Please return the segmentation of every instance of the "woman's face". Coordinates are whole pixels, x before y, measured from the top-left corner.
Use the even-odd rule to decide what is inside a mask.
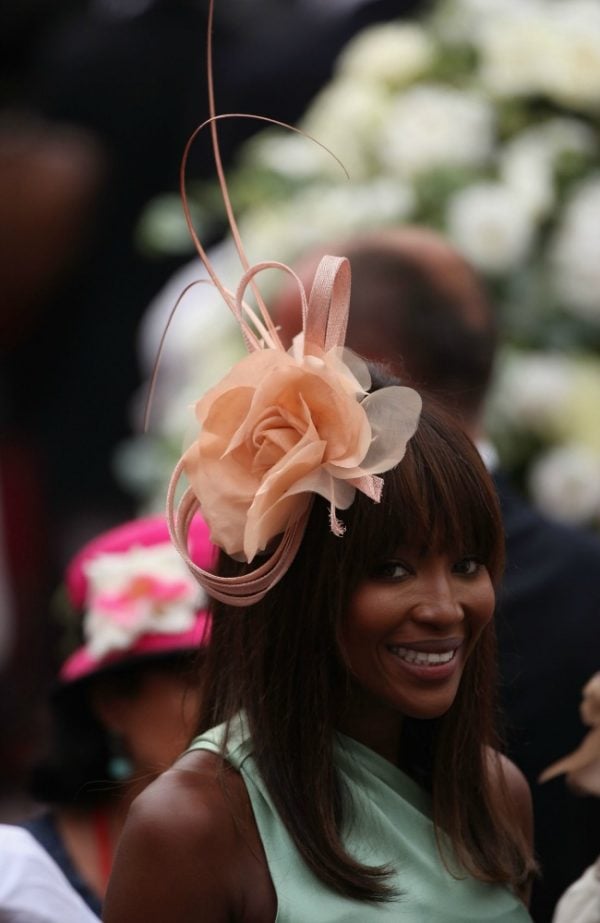
[[[493,586],[487,568],[472,557],[460,557],[447,553],[418,554],[408,549],[399,548],[391,558],[381,563],[373,574],[362,580],[353,595],[341,632],[342,652],[353,681],[351,700],[362,712],[363,720],[377,719],[387,713],[423,719],[435,718],[444,714],[454,701],[466,661],[483,630],[492,617],[495,603]]]
[[[199,708],[199,691],[177,672],[149,666],[140,672],[139,685],[133,691],[126,694],[110,691],[110,686],[105,688],[96,701],[96,707],[105,725],[122,736],[126,752],[137,771],[153,773],[163,771],[184,751],[195,729]]]

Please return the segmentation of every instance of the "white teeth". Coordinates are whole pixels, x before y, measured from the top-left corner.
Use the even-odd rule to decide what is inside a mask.
[[[455,654],[455,650],[438,653],[428,653],[402,647],[389,647],[390,651],[408,663],[414,663],[420,665],[434,665],[447,663],[452,660]]]

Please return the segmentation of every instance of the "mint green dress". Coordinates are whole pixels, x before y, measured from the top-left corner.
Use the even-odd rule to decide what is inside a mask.
[[[507,887],[479,882],[470,877],[455,879],[445,868],[438,853],[430,811],[430,797],[410,777],[374,752],[350,738],[339,734],[335,744],[338,769],[352,797],[355,816],[343,839],[349,853],[364,864],[389,866],[396,871],[391,880],[401,895],[396,901],[380,904],[366,903],[345,898],[327,888],[306,866],[275,809],[253,759],[251,742],[245,735],[242,722],[238,719],[232,726],[225,753],[227,761],[240,772],[247,788],[277,897],[278,907],[275,923],[406,923],[531,923],[531,918],[525,907]],[[195,739],[190,748],[219,752],[224,729],[220,726]]]

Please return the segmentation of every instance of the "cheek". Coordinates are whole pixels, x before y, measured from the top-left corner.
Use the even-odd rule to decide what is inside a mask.
[[[471,648],[478,639],[483,631],[490,623],[493,620],[495,608],[495,595],[491,580],[479,588],[470,602],[469,609],[470,615],[469,620],[470,626]]]
[[[347,669],[352,673],[360,673],[363,666],[372,662],[376,645],[390,629],[390,604],[386,594],[380,593],[372,587],[359,588],[351,599],[346,616],[343,621],[339,637],[339,645],[342,661]],[[393,612],[393,620],[398,621],[397,605]]]
[[[359,589],[350,600],[349,607],[343,620],[340,635],[342,648],[353,646],[370,633],[374,620],[372,612],[375,607],[370,604],[369,594],[364,592]]]

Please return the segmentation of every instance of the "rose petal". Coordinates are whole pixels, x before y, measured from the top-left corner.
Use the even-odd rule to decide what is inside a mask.
[[[200,437],[184,456],[186,472],[192,489],[199,500],[204,518],[209,526],[211,541],[230,554],[240,551],[243,545],[243,535],[248,508],[261,481],[252,473],[250,465],[251,459],[242,452],[231,454],[224,459],[217,453],[207,451],[202,433]]]
[[[208,413],[217,399],[226,392],[241,388],[251,388],[253,392],[257,383],[272,370],[281,368],[286,365],[295,366],[293,359],[281,350],[266,349],[255,351],[237,362],[227,375],[216,385],[212,388],[197,402],[195,410],[198,421],[203,424]]]
[[[297,493],[316,493],[328,500],[333,502],[338,509],[347,509],[352,504],[355,494],[355,486],[348,481],[334,478],[325,468],[321,467],[308,474],[290,487],[285,496],[291,496]]]
[[[242,424],[232,439],[230,447],[235,447],[254,433],[267,408],[275,417],[278,413],[282,425],[286,424],[299,430],[299,438],[303,433],[310,419],[314,425],[320,439],[327,441],[327,457],[337,463],[352,467],[360,463],[368,449],[371,439],[371,430],[364,411],[354,397],[340,390],[338,380],[325,365],[319,370],[294,367],[282,368],[277,375],[269,375],[257,385],[249,410]]]
[[[269,473],[261,485],[248,511],[243,548],[249,563],[258,551],[264,550],[271,539],[284,530],[286,526],[297,519],[306,507],[309,498],[301,499],[296,491],[289,492],[290,487],[298,483],[306,473],[319,468],[325,449],[325,443],[314,438],[315,434],[312,430],[285,459]]]
[[[356,382],[357,388],[357,392],[368,393],[372,382],[367,362],[350,349],[346,347],[338,347],[328,353],[328,355],[333,354],[338,360],[341,365],[349,371]]]
[[[373,475],[365,475],[367,476],[357,478],[347,482],[370,498],[372,501],[380,503],[384,483],[383,478]]]
[[[376,473],[380,474],[390,469],[400,462],[405,453],[408,442],[417,429],[422,405],[422,400],[416,391],[410,388],[399,386],[387,387],[367,396],[361,405],[365,410],[373,432],[373,440],[366,456],[360,466],[363,474]]]

